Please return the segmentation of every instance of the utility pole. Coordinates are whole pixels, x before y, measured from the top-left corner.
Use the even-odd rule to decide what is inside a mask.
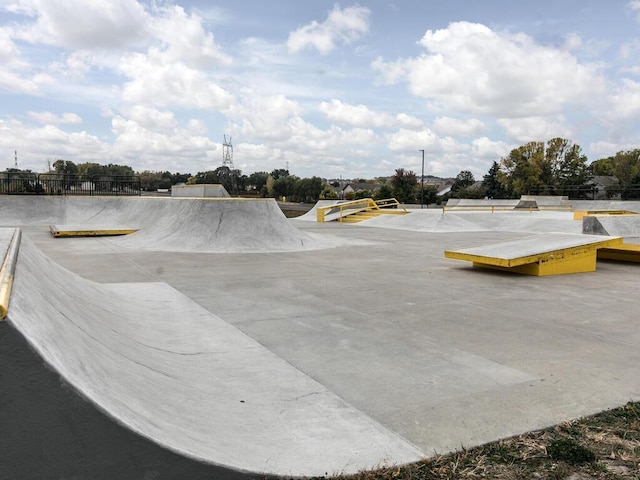
[[[422,161],[421,182],[421,209],[423,209],[424,205],[424,149],[421,149],[422,155]]]

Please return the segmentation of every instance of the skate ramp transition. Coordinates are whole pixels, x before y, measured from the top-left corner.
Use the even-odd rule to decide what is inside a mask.
[[[497,231],[535,233],[582,233],[582,223],[574,220],[571,212],[544,211],[497,211],[493,213],[489,211],[448,211],[444,213],[439,209],[411,210],[411,214],[402,216],[390,216],[373,218],[358,225],[368,227],[385,228],[434,233],[467,232]]]
[[[180,198],[118,197],[44,197],[0,196],[0,226],[46,226],[58,231],[64,231],[65,225],[72,225],[72,231],[137,230],[137,232],[108,240],[120,245],[131,248],[163,251],[228,253],[233,252],[287,252],[336,247],[336,239],[329,239],[300,231],[286,218],[273,199],[228,199]]]
[[[419,460],[423,453],[327,389],[226,322],[212,314],[164,283],[97,284],[82,278],[63,268],[41,253],[28,238],[24,238],[20,247],[7,322],[2,328],[15,328],[55,373],[59,375],[97,409],[103,411],[123,427],[181,456],[243,472],[299,476],[322,476],[330,472],[353,473],[390,462],[403,463]],[[22,338],[8,333],[2,338]],[[100,438],[100,430],[91,433]]]

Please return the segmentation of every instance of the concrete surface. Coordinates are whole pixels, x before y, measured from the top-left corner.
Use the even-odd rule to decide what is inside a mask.
[[[151,437],[161,444],[176,438],[170,448],[198,457],[218,454],[222,465],[276,473],[353,472],[376,457],[382,462],[398,463],[522,433],[640,399],[640,331],[637,327],[637,265],[599,261],[597,272],[556,277],[532,277],[480,270],[443,256],[443,250],[519,239],[538,232],[546,220],[554,224],[548,231],[572,231],[582,223],[544,211],[502,216],[480,213],[457,214],[461,229],[418,226],[414,229],[293,221],[288,224],[310,238],[327,239],[337,247],[304,251],[247,253],[167,252],[134,249],[109,238],[53,239],[46,227],[33,223],[22,230],[35,259],[47,266],[33,265],[33,278],[16,274],[22,292],[18,310],[8,314],[29,317],[37,304],[43,309],[39,322],[20,322],[27,338],[43,336],[56,362],[69,361],[66,357],[91,358],[82,368],[99,368],[108,386],[93,385],[96,375],[85,375],[93,403],[102,399],[121,404],[112,415],[117,419],[126,410],[140,410],[131,417],[145,417],[155,432]],[[195,342],[196,351],[221,341],[226,345],[246,344],[251,354],[232,356],[213,372],[195,357],[183,355]],[[89,285],[92,293],[80,313],[96,335],[85,335],[77,322],[57,318],[77,289]],[[368,461],[345,461],[345,456],[359,458],[326,419],[338,418],[352,435],[362,431],[365,448],[372,447]],[[50,321],[78,340],[56,347],[55,331],[33,332]],[[331,454],[307,455],[300,452],[323,437]],[[292,412],[277,406],[290,397],[281,392],[323,392],[286,403]],[[29,289],[48,291],[69,284],[61,300],[50,294],[29,295]],[[245,442],[215,438],[221,423]],[[106,370],[113,357],[132,355],[119,369]],[[203,396],[220,400],[206,419]],[[394,454],[382,454],[388,438],[394,439]],[[239,383],[232,389],[210,387],[221,381]],[[53,284],[34,272],[54,271]],[[382,443],[370,442],[366,431],[374,431]],[[261,394],[239,398],[256,385]],[[146,364],[175,378],[144,370]],[[249,406],[256,407],[248,421],[242,420]],[[189,406],[172,421],[182,401]],[[80,275],[81,279],[59,269],[53,262]],[[283,449],[279,441],[289,441],[294,450]],[[96,311],[106,311],[101,322],[94,318]],[[252,425],[263,434],[247,435]],[[326,436],[314,437],[315,426]],[[425,216],[419,221],[444,221]],[[273,411],[285,417],[275,422]],[[195,447],[211,452],[194,453]],[[109,399],[109,389],[119,392]],[[35,247],[48,258],[38,257]],[[144,387],[134,384],[143,377]],[[152,307],[162,305],[162,314]]]

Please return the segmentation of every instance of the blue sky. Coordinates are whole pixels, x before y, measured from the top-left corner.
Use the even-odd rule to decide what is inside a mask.
[[[512,1],[485,0],[413,0],[345,2],[310,0],[163,1],[107,0],[0,0],[0,170],[13,166],[16,149],[19,167],[41,172],[54,160],[126,164],[137,170],[191,172],[210,170],[222,165],[222,135],[233,138],[234,165],[246,174],[286,167],[300,177],[346,178],[388,176],[401,166],[421,173],[421,149],[425,149],[425,174],[451,176],[468,169],[478,178],[513,148],[530,141],[544,141],[559,136],[579,144],[590,161],[640,146],[640,1],[560,0]]]

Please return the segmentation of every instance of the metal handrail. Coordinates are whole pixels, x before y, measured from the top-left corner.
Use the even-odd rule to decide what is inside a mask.
[[[385,199],[376,201],[370,198],[365,198],[363,199],[355,200],[317,208],[316,218],[317,222],[321,223],[325,222],[326,216],[337,213],[340,221],[342,223],[342,218],[359,212],[368,211],[381,210],[387,208],[400,208],[406,212],[407,212],[406,208],[394,198]]]

